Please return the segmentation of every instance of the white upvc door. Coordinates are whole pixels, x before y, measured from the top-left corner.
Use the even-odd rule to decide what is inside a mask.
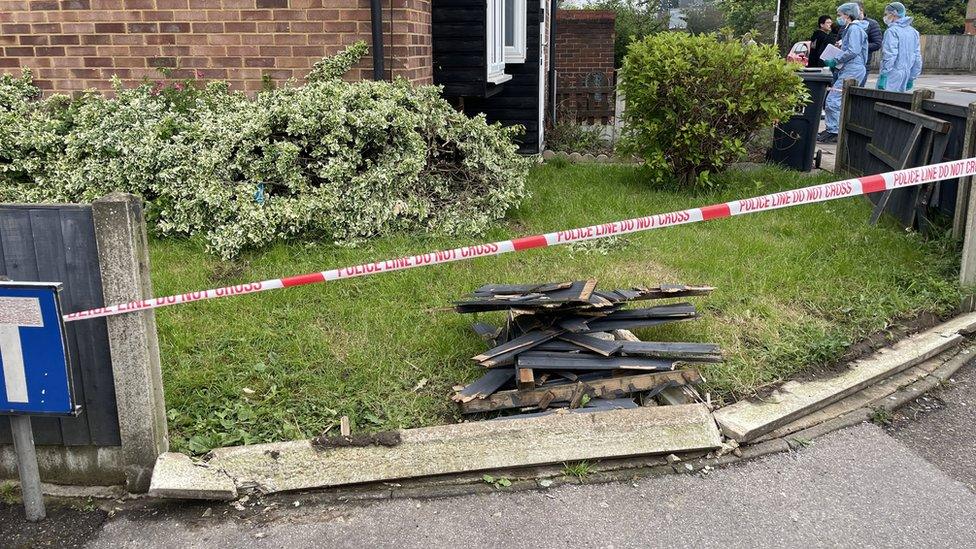
[[[539,79],[538,116],[538,135],[539,153],[543,152],[544,148],[544,129],[546,97],[546,78],[548,67],[548,62],[551,62],[547,32],[546,31],[546,17],[540,23]],[[546,15],[549,16],[547,8]],[[554,85],[553,82],[548,85]]]

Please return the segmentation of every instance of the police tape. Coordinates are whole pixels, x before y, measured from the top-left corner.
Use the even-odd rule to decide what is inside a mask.
[[[913,186],[961,177],[976,175],[976,157],[833,182],[707,206],[572,229],[479,245],[468,246],[282,278],[135,301],[68,314],[64,316],[65,322],[102,317],[218,298],[235,296],[409,269],[513,252],[603,238],[704,221],[838,199]]]

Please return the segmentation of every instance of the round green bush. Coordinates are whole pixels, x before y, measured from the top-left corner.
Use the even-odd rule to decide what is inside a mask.
[[[397,231],[419,231],[452,234],[482,232],[522,200],[528,162],[517,154],[512,138],[520,130],[487,124],[483,116],[470,118],[449,106],[435,86],[411,86],[407,81],[345,83],[340,76],[366,52],[365,45],[361,44],[315,65],[305,85],[293,84],[259,93],[254,99],[228,89],[224,82],[199,83],[191,82],[124,89],[117,85],[113,99],[91,92],[72,102],[60,95],[39,102],[28,72],[22,78],[0,77],[0,202],[88,202],[115,190],[143,196],[151,229],[158,235],[201,235],[210,250],[228,259],[247,249],[298,236],[346,244]]]
[[[753,134],[791,116],[797,106],[810,99],[801,79],[771,46],[744,44],[739,40],[714,34],[693,35],[669,32],[652,35],[631,44],[624,61],[620,85],[625,97],[624,127],[621,144],[624,151],[642,158],[657,181],[676,177],[679,183],[689,186],[709,184],[709,176],[745,155],[745,144]]]

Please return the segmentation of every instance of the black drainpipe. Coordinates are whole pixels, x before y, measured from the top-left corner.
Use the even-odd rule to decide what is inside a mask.
[[[385,80],[384,55],[382,28],[382,11],[381,0],[370,0],[371,6],[372,53],[373,65],[373,79],[378,81]]]
[[[550,0],[550,25],[549,48],[549,74],[548,78],[550,85],[550,124],[554,126],[556,122],[556,26],[556,15],[558,7],[558,0]]]

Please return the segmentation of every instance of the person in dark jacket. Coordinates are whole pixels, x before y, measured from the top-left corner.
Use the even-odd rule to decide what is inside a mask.
[[[870,71],[870,66],[874,53],[878,51],[882,48],[883,36],[879,22],[873,19],[866,17],[863,2],[857,2],[860,10],[861,18],[868,23],[867,29],[868,43],[868,60],[867,67]],[[859,85],[863,87],[866,83],[867,77],[867,71]]]
[[[829,15],[823,15],[818,18],[818,28],[813,34],[810,39],[810,51],[808,55],[808,67],[825,67],[824,62],[819,58],[828,44],[835,44],[838,39],[837,34],[833,32],[833,23]]]

